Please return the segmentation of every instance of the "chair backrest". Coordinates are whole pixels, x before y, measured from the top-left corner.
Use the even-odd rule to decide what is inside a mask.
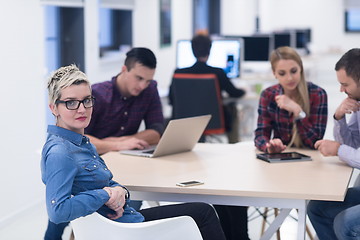
[[[139,223],[119,223],[106,218],[96,212],[94,213],[71,221],[71,225],[75,236],[75,240],[97,240],[101,239],[112,240],[154,240],[152,239],[161,240],[166,240],[170,239],[175,240],[185,239],[190,240],[202,240],[201,234],[195,222],[191,217],[187,216],[176,217]]]
[[[217,134],[221,134],[225,133],[225,127],[223,107],[221,93],[217,78],[215,74],[195,74],[175,73],[172,78],[171,91],[172,107],[173,105],[172,118],[175,119],[209,114],[213,115],[207,127],[204,132],[204,135]]]

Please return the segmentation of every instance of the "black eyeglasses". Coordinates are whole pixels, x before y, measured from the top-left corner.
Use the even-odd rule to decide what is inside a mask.
[[[95,98],[93,97],[88,97],[90,98],[86,98],[80,101],[81,100],[66,100],[68,101],[56,100],[55,102],[56,104],[63,103],[64,103],[67,109],[70,110],[77,110],[80,106],[81,102],[83,104],[84,108],[89,108],[93,107],[95,100]]]

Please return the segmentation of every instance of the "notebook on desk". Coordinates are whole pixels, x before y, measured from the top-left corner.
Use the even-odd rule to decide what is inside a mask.
[[[133,155],[137,156],[148,157],[156,157],[178,153],[182,152],[191,151],[199,140],[206,127],[210,120],[211,115],[205,115],[201,116],[193,117],[177,119],[169,121],[169,122],[158,144],[146,149],[140,150],[128,150],[120,151],[121,154]]]

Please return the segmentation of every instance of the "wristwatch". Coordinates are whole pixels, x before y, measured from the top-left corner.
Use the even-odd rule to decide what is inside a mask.
[[[305,118],[306,117],[306,113],[302,110],[299,114],[297,118],[296,119],[296,120]]]
[[[119,185],[121,186],[119,187],[122,187],[125,191],[125,198],[126,200],[130,198],[130,193],[128,189],[124,186]]]

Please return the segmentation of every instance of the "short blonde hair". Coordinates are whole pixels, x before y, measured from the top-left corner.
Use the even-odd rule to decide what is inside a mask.
[[[74,64],[70,64],[72,65],[65,66],[58,69],[54,71],[51,75],[48,80],[47,86],[49,99],[49,103],[54,105],[57,99],[58,101],[61,97],[61,90],[74,84],[77,85],[82,83],[86,83],[90,88],[91,89],[90,83],[88,80],[86,74],[79,70],[79,68]]]

